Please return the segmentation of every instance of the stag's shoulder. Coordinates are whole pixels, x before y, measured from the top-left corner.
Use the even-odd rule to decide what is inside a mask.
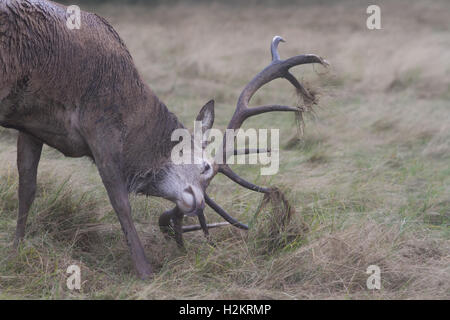
[[[125,44],[119,35],[113,27],[106,19],[99,15],[95,13],[92,13],[96,20],[97,19],[99,24],[103,25],[103,26],[110,34],[112,38],[117,41],[120,45],[126,49],[126,45]]]
[[[24,35],[28,38],[35,37],[39,34],[42,35],[48,32],[49,26],[56,27],[65,20],[65,7],[59,4],[44,0],[0,0],[0,26],[8,32],[3,32],[3,35],[15,36],[18,37]]]
[[[27,18],[32,18],[36,16],[40,16],[41,17],[55,14],[59,11],[64,10],[64,6],[50,1],[44,0],[2,0],[0,3],[0,12],[7,14],[12,18],[18,19]]]

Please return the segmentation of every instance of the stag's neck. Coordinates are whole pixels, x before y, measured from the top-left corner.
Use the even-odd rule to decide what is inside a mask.
[[[137,192],[145,184],[147,189],[153,185],[157,185],[158,181],[163,178],[165,172],[171,164],[170,158],[172,149],[176,142],[171,141],[172,132],[176,129],[183,128],[183,125],[177,118],[150,90],[145,87],[144,92],[143,103],[136,106],[135,111],[129,114],[127,119],[126,132],[123,145],[123,151],[125,175],[127,179],[129,190]]]

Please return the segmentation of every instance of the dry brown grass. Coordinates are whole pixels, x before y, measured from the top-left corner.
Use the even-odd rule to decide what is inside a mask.
[[[192,4],[162,5],[154,7],[109,5],[90,8],[111,22],[127,44],[142,75],[162,100],[189,126],[201,106],[212,97],[216,99],[216,127],[223,128],[234,110],[234,104],[244,84],[269,61],[268,41],[277,33],[289,41],[280,46],[281,58],[300,53],[317,53],[333,63],[330,70],[314,67],[297,68],[294,73],[318,91],[320,102],[317,119],[307,119],[305,135],[300,143],[293,138],[297,133],[294,119],[287,115],[261,116],[248,122],[247,126],[281,128],[281,168],[277,177],[259,178],[257,168],[236,168],[244,175],[260,184],[280,186],[296,211],[288,228],[271,235],[274,225],[273,212],[268,206],[254,219],[261,196],[239,188],[220,176],[210,187],[210,194],[229,211],[244,221],[252,221],[252,228],[248,233],[228,228],[212,231],[216,247],[209,246],[199,234],[187,235],[187,252],[179,251],[173,242],[167,242],[157,228],[157,216],[170,205],[163,200],[132,197],[136,224],[156,272],[153,281],[142,282],[135,279],[126,245],[94,166],[86,160],[64,158],[46,148],[40,167],[40,193],[32,212],[26,241],[17,254],[10,251],[17,205],[14,134],[0,131],[0,297],[53,298],[250,299],[362,299],[450,299],[450,252],[449,248],[450,194],[450,89],[450,50],[448,17],[449,5],[446,1],[381,1],[383,30],[369,31],[365,26],[367,4],[360,1],[344,1],[321,5],[312,3],[278,6],[248,5],[239,8],[218,3],[197,5]],[[275,81],[255,96],[254,103],[296,103],[296,94],[284,81]],[[81,292],[71,292],[65,288],[65,267],[74,262],[82,267],[83,283]],[[372,263],[381,267],[382,290],[372,291],[366,288],[366,267]],[[218,219],[209,210],[208,220]]]

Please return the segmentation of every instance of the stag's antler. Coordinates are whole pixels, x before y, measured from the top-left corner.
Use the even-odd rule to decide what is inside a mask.
[[[313,96],[308,92],[288,70],[293,67],[302,64],[319,63],[324,66],[329,66],[327,61],[316,55],[311,54],[295,56],[285,60],[281,60],[278,51],[278,46],[279,42],[286,42],[281,36],[275,36],[272,41],[271,46],[272,62],[249,82],[242,92],[237,103],[236,109],[226,129],[239,129],[245,120],[252,116],[273,111],[278,111],[301,112],[302,108],[279,105],[270,105],[254,107],[250,108],[248,105],[251,99],[258,89],[264,85],[278,78],[284,78],[290,82],[297,90],[305,100],[312,101],[314,100]],[[223,140],[222,147],[222,154],[218,155],[222,158],[218,168],[218,171],[240,185],[251,190],[263,193],[270,193],[272,189],[265,187],[261,187],[247,181],[235,173],[225,162],[232,153],[226,150],[227,131]],[[244,229],[248,229],[248,227],[239,223],[227,213],[207,196],[206,200],[207,204],[233,225],[238,226]],[[233,151],[234,155],[255,153],[270,152],[270,150],[260,150],[262,149],[251,150],[247,149],[243,151]],[[236,223],[232,223],[231,221],[236,221]]]
[[[292,67],[303,64],[318,63],[328,67],[328,62],[320,57],[312,54],[302,55],[295,56],[285,60],[281,60],[277,49],[279,42],[286,42],[281,36],[275,36],[272,41],[271,46],[272,62],[249,82],[242,92],[238,100],[236,109],[226,129],[239,129],[245,120],[252,116],[273,111],[278,111],[301,112],[302,108],[289,106],[275,105],[268,105],[249,108],[249,102],[258,89],[264,85],[278,78],[285,78],[290,82],[305,99],[314,100],[313,96],[307,91],[289,71]],[[229,155],[226,149],[226,132],[222,146],[223,153],[219,156],[223,157],[218,171],[222,173],[237,183],[251,190],[266,193],[271,189],[257,186],[243,179],[233,172],[225,162]],[[253,150],[258,154],[262,150]]]
[[[278,105],[270,105],[251,107],[247,106],[254,94],[264,85],[278,78],[285,78],[296,88],[298,93],[303,97],[304,101],[314,101],[314,97],[299,82],[288,70],[293,67],[304,64],[318,63],[324,66],[329,66],[327,61],[316,55],[310,54],[294,56],[285,60],[281,60],[278,52],[278,46],[280,42],[286,42],[281,36],[275,36],[271,43],[271,49],[272,59],[271,63],[253,78],[246,86],[240,95],[237,104],[236,109],[227,127],[234,131],[240,128],[244,121],[250,117],[260,114],[275,111],[301,112],[305,109],[297,107]],[[221,148],[221,152],[216,155],[217,171],[223,174],[240,185],[251,190],[263,193],[270,193],[273,189],[265,187],[261,187],[247,181],[232,171],[226,162],[229,157],[235,155],[269,152],[271,151],[267,149],[249,149],[228,151],[226,142],[228,130],[225,134]],[[174,218],[174,227],[176,238],[180,238],[182,232],[186,232],[203,229],[206,235],[208,235],[208,228],[220,226],[224,224],[217,224],[207,225],[204,219],[203,212],[199,216],[200,225],[183,227],[177,225]],[[208,205],[220,215],[230,224],[242,229],[247,230],[248,226],[239,222],[231,216],[222,208],[217,204],[205,193],[205,200]],[[162,228],[167,227],[174,214],[166,214],[164,221],[165,225],[159,224]]]

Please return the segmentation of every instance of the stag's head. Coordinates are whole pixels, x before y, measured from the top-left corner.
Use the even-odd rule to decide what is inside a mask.
[[[203,210],[206,203],[230,223],[247,230],[247,225],[241,224],[230,216],[207,195],[206,188],[217,173],[222,173],[236,183],[251,190],[268,194],[272,189],[255,185],[235,174],[227,164],[227,159],[233,156],[245,154],[266,152],[270,151],[259,149],[227,150],[227,135],[231,132],[227,130],[217,153],[213,157],[205,155],[204,150],[206,143],[197,143],[193,134],[188,138],[192,140],[192,151],[189,156],[192,161],[188,164],[173,164],[171,172],[167,177],[165,185],[172,190],[172,199],[176,204],[176,210],[188,215],[197,215],[203,228],[204,222]],[[266,84],[278,78],[284,78],[292,84],[305,101],[315,100],[310,94],[288,70],[293,67],[298,65],[316,63],[327,66],[327,62],[318,56],[311,54],[295,56],[281,61],[277,50],[279,42],[285,42],[281,37],[275,36],[271,43],[272,62],[254,77],[246,86],[238,99],[236,109],[226,129],[238,130],[244,121],[250,117],[264,113],[275,111],[301,112],[303,107],[295,107],[279,105],[269,105],[253,107],[249,107],[249,103],[256,91]],[[202,142],[206,141],[208,129],[212,127],[214,120],[214,102],[210,100],[201,110],[196,120],[201,127]],[[159,224],[163,227],[171,221],[162,217]],[[172,154],[179,152],[181,150],[175,149]]]
[[[172,150],[170,162],[159,187],[166,198],[174,202],[177,206],[184,214],[192,216],[197,214],[205,208],[205,199],[204,195],[211,179],[215,176],[216,172],[213,159],[207,156],[205,151],[206,143],[202,143],[201,141],[212,127],[214,122],[214,101],[210,100],[200,111],[195,122],[198,127],[192,134],[185,128],[179,128],[172,132],[172,140],[177,142]],[[196,140],[196,134],[200,136]]]

